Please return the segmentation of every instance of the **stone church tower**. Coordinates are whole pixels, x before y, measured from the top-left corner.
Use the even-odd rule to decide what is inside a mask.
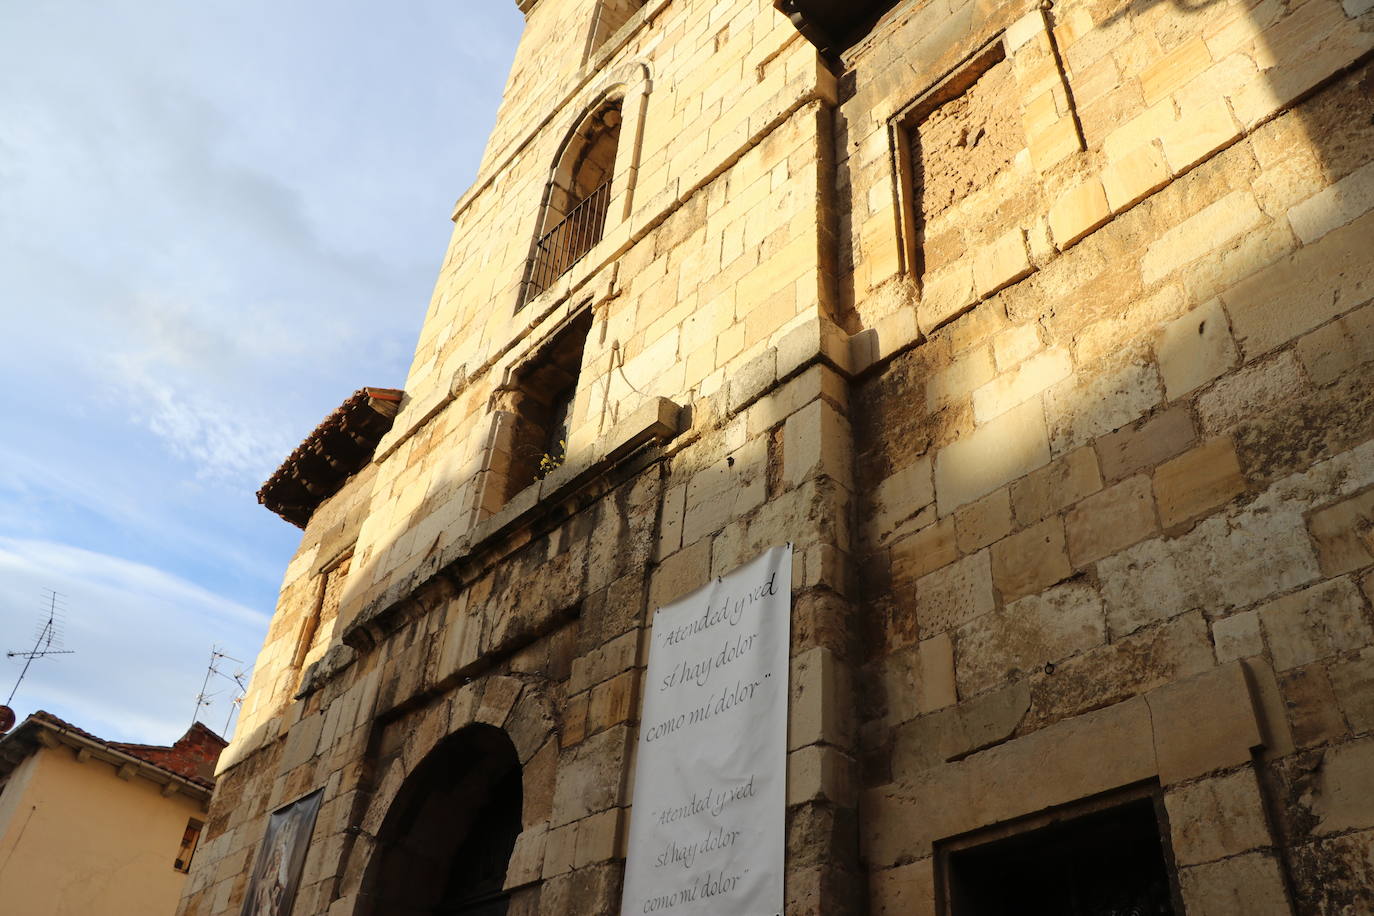
[[[518,0],[527,23],[478,178],[453,209],[454,230],[403,391],[361,389],[320,425],[263,488],[261,501],[303,530],[230,748],[181,910],[187,916],[264,914],[293,890],[295,916],[618,914],[651,613],[784,541],[794,544],[785,877],[787,914],[1354,914],[1374,912],[1374,12],[1371,0],[591,0]]]

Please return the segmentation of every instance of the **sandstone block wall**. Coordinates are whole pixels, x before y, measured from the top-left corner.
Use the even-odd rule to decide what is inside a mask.
[[[862,670],[863,846],[875,912],[934,912],[939,841],[1139,782],[1161,786],[1182,904],[1191,912],[1345,912],[1366,905],[1373,822],[1366,814],[1333,815],[1367,778],[1352,775],[1373,747],[1365,718],[1372,625],[1370,564],[1354,528],[1374,476],[1368,349],[1352,350],[1374,291],[1370,205],[1337,203],[1360,195],[1374,150],[1369,17],[1334,3],[1256,8],[1217,2],[1186,12],[1165,6],[1058,3],[1050,9],[897,10],[853,64],[853,93],[836,120],[841,179],[849,182],[845,296],[871,334],[854,390],[861,567],[870,654]],[[980,176],[951,206],[946,161]],[[1008,157],[1003,123],[1018,102],[1025,145]],[[914,195],[899,170],[905,155],[940,197]],[[926,48],[911,74],[894,75],[896,57],[913,45]],[[920,100],[932,85],[954,99],[927,115]],[[932,149],[924,140],[951,125],[963,142]],[[991,68],[973,52],[991,39],[1003,44]],[[996,106],[980,93],[990,79],[1000,88]],[[995,157],[968,146],[980,130]],[[1328,511],[1343,533],[1324,534]]]
[[[181,909],[188,914],[237,913],[269,812],[311,791],[325,789],[296,913],[361,914],[389,818],[430,752],[474,724],[502,730],[516,749],[524,787],[520,834],[506,875],[513,914],[614,913],[625,851],[641,685],[651,612],[780,542],[796,545],[789,750],[787,912],[936,912],[936,866],[951,840],[1128,789],[1157,796],[1178,900],[1190,913],[1347,912],[1372,881],[1374,722],[1374,394],[1368,381],[1374,336],[1374,13],[1353,0],[1200,4],[899,2],[841,61],[823,61],[768,0],[648,0],[606,35],[591,1],[523,2],[528,24],[480,175],[454,209],[454,236],[421,330],[401,412],[371,464],[317,510],[287,575]],[[547,192],[572,133],[610,99],[624,112],[604,237],[554,285],[525,302],[521,289]],[[496,486],[512,437],[506,396],[561,328],[590,311],[565,464],[510,498]]]

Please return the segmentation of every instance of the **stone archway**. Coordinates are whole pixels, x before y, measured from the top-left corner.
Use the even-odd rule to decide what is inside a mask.
[[[416,716],[412,736],[384,772],[364,816],[353,860],[366,862],[351,913],[362,916],[505,916],[507,888],[537,883],[542,858],[520,850],[545,833],[547,816],[543,784],[550,782],[558,741],[552,710],[540,692],[512,677],[498,676],[465,687]]]
[[[522,791],[521,768],[514,744],[504,732],[489,725],[473,724],[445,738],[416,767],[400,787],[377,836],[375,849],[362,885],[357,913],[377,916],[505,916],[507,899],[504,889],[507,865],[522,827]]]

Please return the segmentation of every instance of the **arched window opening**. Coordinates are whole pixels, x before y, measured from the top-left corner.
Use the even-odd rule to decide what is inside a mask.
[[[510,856],[522,828],[522,773],[514,746],[502,730],[475,724],[444,740],[413,772],[396,796],[377,838],[377,845],[363,882],[359,912],[368,916],[505,916],[509,899],[503,888]]]
[[[522,305],[549,287],[587,254],[603,238],[610,202],[622,121],[621,103],[617,100],[600,109],[585,122],[568,145],[554,175],[540,223],[539,235],[530,263]]]

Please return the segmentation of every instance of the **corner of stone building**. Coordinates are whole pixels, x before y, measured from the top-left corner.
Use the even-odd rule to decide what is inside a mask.
[[[1195,8],[893,3],[863,40],[828,62],[779,13],[747,3],[647,2],[586,57],[590,21],[569,28],[570,3],[523,6],[529,23],[478,183],[459,205],[470,232],[455,236],[412,374],[423,391],[335,521],[308,529],[268,637],[257,718],[223,777],[184,913],[236,912],[269,812],[319,787],[325,794],[297,911],[354,915],[378,906],[376,869],[433,756],[492,729],[513,747],[524,792],[503,890],[512,913],[614,912],[621,890],[650,614],[780,542],[794,545],[786,809],[787,913],[945,913],[960,854],[1103,813],[1148,809],[1172,907],[1201,912],[1332,912],[1357,904],[1369,881],[1374,552],[1369,542],[1374,465],[1370,402],[1370,125],[1347,114],[1369,104],[1369,10],[1328,0],[1258,9],[1221,0]],[[635,148],[633,194],[615,225],[553,284],[525,300],[528,254],[565,134],[598,84],[592,71],[636,61],[653,68]],[[481,477],[514,438],[490,435],[492,394],[590,301],[596,303],[570,414],[581,444],[549,478],[488,505]],[[339,612],[356,656],[325,665],[302,697],[282,661],[340,533],[358,541]]]

